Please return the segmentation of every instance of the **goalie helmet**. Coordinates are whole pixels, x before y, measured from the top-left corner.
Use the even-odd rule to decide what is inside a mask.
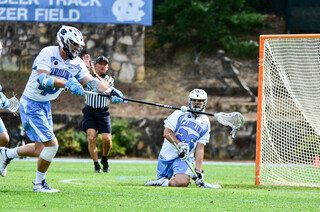
[[[207,100],[207,94],[204,90],[200,89],[193,89],[189,94],[189,102],[188,100],[189,108],[192,110],[203,112],[205,111]],[[195,101],[194,102],[195,104],[193,105],[193,101],[191,100],[197,100]]]
[[[57,40],[60,46],[71,60],[72,60],[78,56],[82,49],[85,45],[84,40],[82,34],[77,28],[69,26],[63,25],[59,30],[57,34]]]

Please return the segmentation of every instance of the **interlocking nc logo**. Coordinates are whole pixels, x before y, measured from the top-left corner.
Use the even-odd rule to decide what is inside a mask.
[[[121,22],[128,21],[132,21],[139,22],[145,14],[146,13],[142,10],[140,10],[144,5],[145,4],[144,1],[140,0],[116,0],[113,5],[112,7],[112,11],[113,15],[117,18],[117,20]]]

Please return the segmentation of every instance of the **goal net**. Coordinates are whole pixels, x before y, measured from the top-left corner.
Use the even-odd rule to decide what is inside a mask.
[[[259,90],[258,105],[257,128],[256,163],[256,185],[270,185],[309,186],[320,187],[320,166],[319,162],[320,152],[320,35],[311,34],[309,35],[260,35],[259,67]]]

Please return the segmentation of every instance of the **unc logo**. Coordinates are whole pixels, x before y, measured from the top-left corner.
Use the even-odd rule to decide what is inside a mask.
[[[144,3],[145,5],[144,1],[140,0],[116,0],[113,5],[112,7],[112,11],[113,15],[117,18],[117,20],[121,22],[128,21],[132,21],[139,22],[145,14],[143,10],[141,10],[139,9],[143,7]]]
[[[48,131],[46,133],[47,137],[50,137],[52,134],[52,132]]]
[[[58,61],[56,60],[53,61],[54,66],[57,66],[58,65]]]

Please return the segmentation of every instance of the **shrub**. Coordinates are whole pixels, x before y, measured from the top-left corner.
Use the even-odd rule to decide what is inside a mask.
[[[112,147],[109,153],[109,157],[123,156],[132,152],[132,148],[137,142],[137,137],[141,134],[132,128],[128,130],[129,123],[126,119],[122,119],[114,118],[112,121]],[[58,155],[84,155],[89,156],[87,135],[82,131],[77,131],[72,128],[66,130],[61,130],[56,133],[56,136],[59,142],[59,146]],[[102,146],[103,142],[100,133],[97,137],[96,143],[98,148],[98,152],[101,153],[102,151]]]
[[[137,142],[137,137],[141,135],[136,129],[132,128],[128,128],[129,124],[129,122],[125,119],[120,119],[116,118],[118,119],[112,119],[112,136],[113,146],[111,150],[113,151],[117,150],[117,146],[125,148],[123,149],[119,149],[119,154],[121,152],[126,153],[122,155],[133,153],[132,152],[134,146]]]
[[[262,27],[264,26],[263,21],[265,16],[253,12],[250,8],[245,6],[245,0],[216,0],[212,1],[198,0],[165,0],[164,3],[160,4],[156,11],[158,13],[162,16],[164,22],[160,24],[157,34],[159,43],[163,44],[168,42],[180,45],[183,44],[191,44],[199,48],[208,52],[211,52],[221,48],[238,56],[251,56],[257,53],[258,49],[257,50],[258,43],[255,41],[245,39],[249,33],[251,33],[253,29]]]
[[[59,145],[58,155],[72,155],[80,153],[82,149],[79,142],[75,139],[74,134],[74,130],[75,129],[71,128],[67,130],[62,130],[57,133],[56,134],[56,138],[58,139]]]

